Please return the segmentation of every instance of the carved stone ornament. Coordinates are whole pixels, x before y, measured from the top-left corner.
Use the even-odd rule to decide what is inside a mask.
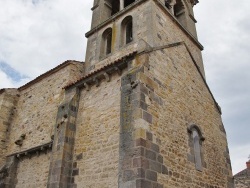
[[[24,138],[25,140],[26,135],[24,134],[22,134],[19,138],[19,139],[15,141],[15,144],[19,146],[22,146],[23,142]]]
[[[198,2],[199,4],[199,0],[190,0],[190,1],[193,6],[197,4]]]
[[[176,4],[176,0],[165,0],[165,5],[170,9]]]

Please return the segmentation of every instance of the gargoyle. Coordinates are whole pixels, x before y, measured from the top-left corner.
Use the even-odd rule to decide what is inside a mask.
[[[24,138],[25,140],[26,135],[24,134],[22,134],[19,138],[19,139],[15,141],[15,144],[19,146],[22,146],[23,142]]]

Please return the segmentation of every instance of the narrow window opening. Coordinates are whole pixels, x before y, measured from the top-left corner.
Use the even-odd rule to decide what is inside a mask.
[[[135,0],[125,0],[124,3],[124,7],[126,7],[135,2]]]
[[[112,30],[113,29],[109,28],[105,30],[102,35],[102,40],[100,52],[100,56],[101,58],[104,57],[109,54],[112,53]]]
[[[177,0],[175,5],[174,6],[174,14],[177,18],[181,16],[181,15],[185,13],[185,8],[181,0]]]
[[[202,143],[205,139],[203,136],[201,131],[197,125],[192,125],[188,127],[189,138],[190,154],[188,154],[188,159],[195,164],[195,166],[196,170],[201,171],[202,171],[203,167],[206,167],[203,165],[206,165],[203,159],[202,147]]]
[[[182,26],[187,27],[187,20],[186,16],[185,7],[182,1],[183,0],[176,0],[176,4],[173,7],[173,12],[175,16],[182,25]]]
[[[120,1],[118,0],[105,0],[106,10],[105,12],[104,10],[104,15],[107,15],[109,18],[109,16],[113,16],[115,14],[120,11]]]
[[[110,54],[111,52],[112,38],[112,32],[110,32],[107,34],[106,41],[106,55]]]
[[[202,171],[202,167],[201,152],[201,145],[200,140],[201,140],[199,135],[197,131],[198,130],[193,130],[192,135],[193,139],[194,151],[195,165],[197,170]]]
[[[118,0],[113,0],[112,3],[112,9],[111,16],[117,13],[118,11],[119,13],[120,7],[120,1]]]
[[[133,41],[133,20],[132,16],[128,16],[125,18],[124,19],[121,24],[121,46],[122,46],[129,43]]]
[[[173,8],[172,7],[172,0],[165,0],[165,6],[169,9]]]
[[[130,43],[133,39],[132,23],[132,19],[131,21],[127,23],[126,30],[126,44]]]

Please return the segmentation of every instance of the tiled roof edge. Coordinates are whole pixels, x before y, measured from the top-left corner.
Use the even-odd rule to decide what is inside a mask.
[[[77,80],[73,82],[68,84],[68,85],[63,88],[66,89],[67,89],[75,85],[76,85],[82,81],[95,75],[101,72],[107,70],[105,69],[109,69],[109,68],[114,66],[120,62],[124,59],[126,59],[135,55],[136,53],[137,55],[137,51],[133,51],[135,52],[132,52],[112,62],[94,71],[88,74]]]
[[[234,175],[234,177],[236,177],[245,176],[247,173],[248,169],[247,168],[243,170]]]

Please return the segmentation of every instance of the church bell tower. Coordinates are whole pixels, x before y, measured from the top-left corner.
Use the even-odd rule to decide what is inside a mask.
[[[100,71],[106,67],[113,66],[115,62],[124,61],[128,62],[128,70],[121,78],[121,97],[119,155],[118,188],[125,188],[161,188],[165,187],[178,188],[210,187],[225,188],[233,188],[232,172],[225,130],[221,118],[221,110],[206,82],[201,52],[203,47],[198,40],[195,25],[196,21],[193,9],[199,0],[94,0],[91,30],[85,34],[88,40],[85,63],[85,73],[90,74]],[[134,59],[127,61],[126,57],[136,53]]]
[[[198,3],[198,0],[157,0],[152,1],[132,0],[95,0],[92,10],[93,12],[91,30],[85,34],[88,40],[86,55],[86,71],[89,72],[113,60],[118,59],[128,52],[138,51],[145,49],[145,45],[149,48],[158,48],[170,43],[181,42],[185,40],[179,33],[185,33],[185,37],[194,45],[193,51],[200,70],[204,76],[204,70],[200,51],[203,49],[202,45],[198,42],[195,25],[196,21],[194,17],[193,6]]]

